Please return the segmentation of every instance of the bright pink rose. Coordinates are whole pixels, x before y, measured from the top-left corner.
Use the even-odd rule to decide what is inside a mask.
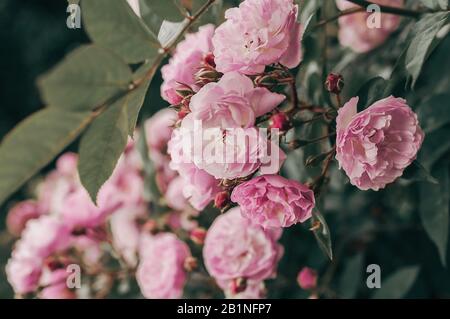
[[[251,75],[262,73],[268,64],[280,63],[289,68],[295,68],[301,61],[301,25],[297,22],[298,6],[293,4],[293,0],[246,0],[240,4],[239,8],[233,8],[226,11],[225,16],[227,21],[217,28],[213,38],[214,52],[217,70],[223,73],[234,71]]]
[[[19,236],[29,220],[37,218],[41,215],[41,211],[38,202],[32,200],[23,201],[18,203],[10,209],[7,216],[6,223],[8,230],[11,234],[18,237]]]
[[[212,44],[211,40],[214,32],[214,26],[210,24],[199,27],[199,32],[187,34],[184,40],[177,45],[175,53],[167,65],[163,66],[161,70],[162,76],[164,81],[161,87],[161,96],[167,101],[172,104],[176,104],[180,103],[182,98],[178,95],[176,91],[187,86],[191,87],[195,91],[199,90],[195,83],[194,74],[198,71],[205,56],[212,51]]]
[[[219,285],[225,290],[230,288],[231,281],[238,278],[242,278],[248,280],[261,281],[275,276],[277,264],[282,255],[283,251],[282,246],[277,243],[279,235],[273,232],[267,231],[256,225],[251,224],[248,220],[242,217],[239,208],[234,208],[226,213],[218,217],[208,231],[203,250],[203,254],[205,265],[210,275],[214,277]]]
[[[302,289],[307,290],[314,289],[317,285],[317,273],[315,270],[308,267],[304,267],[299,273],[297,279],[298,284],[299,284]]]
[[[411,164],[416,157],[424,138],[424,134],[418,123],[417,115],[409,108],[404,99],[396,98],[391,96],[375,103],[362,112],[357,113],[358,97],[353,98],[340,109],[337,119],[337,152],[336,157],[340,167],[344,169],[352,184],[363,190],[379,190],[402,175],[404,169]]]
[[[375,48],[384,43],[391,33],[397,29],[400,23],[400,16],[386,13],[381,14],[379,22],[380,26],[368,27],[377,22],[375,13],[371,12],[365,12],[361,13],[355,13],[343,16],[339,18],[339,40],[342,46],[350,47],[353,51],[360,53],[365,53]],[[403,7],[404,4],[404,0],[373,0],[374,3],[396,7]],[[336,3],[340,10],[346,10],[358,7],[357,5],[345,0],[337,0]]]
[[[207,128],[218,127],[222,129],[238,127],[247,128],[254,126],[256,118],[265,114],[271,111],[285,100],[285,96],[281,94],[273,93],[265,88],[255,88],[253,82],[247,77],[236,72],[231,72],[226,74],[216,83],[210,83],[206,85],[197,93],[191,98],[190,106],[193,116],[193,120],[202,120],[203,127]]]
[[[237,186],[233,191],[230,199],[240,205],[243,216],[255,223],[265,228],[274,227],[289,227],[299,222],[303,222],[309,219],[312,215],[312,210],[315,205],[314,192],[304,185],[296,181],[287,179],[278,175],[264,175],[252,179]]]
[[[137,270],[136,277],[143,296],[150,299],[176,299],[181,297],[186,279],[186,274],[184,268],[185,259],[191,255],[188,246],[171,233],[160,233],[154,236],[146,235],[142,238],[140,253],[140,262]]]
[[[186,184],[183,177],[179,176],[172,180],[169,184],[166,192],[164,196],[167,204],[172,209],[181,211],[185,209],[187,204],[187,200],[183,194]]]

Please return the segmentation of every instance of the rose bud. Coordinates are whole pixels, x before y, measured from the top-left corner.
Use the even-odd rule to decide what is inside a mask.
[[[300,287],[305,290],[309,290],[314,289],[317,285],[317,273],[315,270],[308,267],[304,267],[299,273],[297,279],[297,281]]]
[[[244,278],[237,278],[233,280],[232,280],[230,284],[230,290],[232,294],[237,294],[242,292],[246,290],[247,286],[247,280]]]
[[[192,230],[190,234],[190,239],[195,243],[199,245],[203,245],[206,235],[207,231],[203,228],[196,228]]]
[[[225,191],[223,191],[216,194],[214,202],[216,208],[222,209],[226,207],[230,202],[230,196],[229,192]]]
[[[280,113],[274,114],[270,119],[269,124],[269,128],[272,129],[278,129],[283,132],[287,131],[292,127],[291,123],[285,113],[281,112]]]
[[[342,75],[333,73],[330,73],[327,77],[325,84],[325,86],[328,92],[335,94],[340,94],[344,86],[344,80]]]
[[[190,256],[186,258],[184,262],[184,269],[189,272],[191,272],[197,268],[198,266],[198,260],[194,257]]]

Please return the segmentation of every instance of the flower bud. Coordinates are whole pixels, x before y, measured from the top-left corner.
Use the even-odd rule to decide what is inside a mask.
[[[226,207],[230,202],[230,196],[229,192],[225,191],[224,191],[216,194],[214,202],[216,208],[222,209]]]
[[[198,266],[198,260],[194,257],[190,256],[186,258],[184,262],[184,269],[189,272],[191,272],[197,268]]]
[[[317,273],[315,270],[308,267],[304,267],[299,273],[297,279],[297,281],[301,288],[305,290],[310,290],[316,288],[317,284]]]
[[[203,245],[206,235],[207,231],[203,228],[196,228],[192,230],[190,234],[190,239],[195,243],[199,245]]]
[[[278,129],[283,132],[287,131],[292,127],[291,123],[285,113],[281,112],[276,114],[275,114],[270,118],[269,123],[269,128],[272,129]]]
[[[247,286],[247,280],[244,278],[235,278],[237,279],[233,279],[230,284],[230,292],[233,294],[237,294],[242,292],[246,290]]]
[[[183,86],[183,87],[176,90],[177,95],[183,99],[190,96],[194,95],[195,92],[188,86]]]
[[[333,73],[330,73],[327,77],[325,84],[325,86],[328,92],[330,92],[334,94],[340,94],[344,86],[344,80],[342,75]]]

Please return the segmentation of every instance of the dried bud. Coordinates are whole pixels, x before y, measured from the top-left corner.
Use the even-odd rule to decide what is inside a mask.
[[[297,281],[301,288],[305,290],[310,290],[316,288],[317,284],[317,278],[318,276],[316,271],[315,270],[308,267],[304,267],[299,273],[297,279]]]
[[[247,286],[247,280],[244,278],[237,278],[233,280],[232,280],[230,284],[230,292],[233,294],[237,294],[242,292],[246,290]]]
[[[340,94],[344,86],[344,80],[342,75],[338,74],[330,73],[327,77],[325,84],[327,91],[328,91],[334,94]]]
[[[196,228],[192,230],[190,234],[190,239],[195,243],[199,245],[203,245],[206,235],[207,231],[203,228]]]
[[[184,267],[186,271],[191,272],[196,269],[197,269],[198,265],[198,260],[194,257],[190,256],[186,258],[184,262]]]
[[[225,191],[224,191],[216,194],[214,202],[216,208],[222,209],[229,205],[230,200],[230,196],[229,192]]]
[[[292,125],[288,118],[286,114],[282,112],[275,114],[270,118],[269,123],[269,128],[272,129],[278,129],[283,132],[285,132],[289,130],[292,126]]]

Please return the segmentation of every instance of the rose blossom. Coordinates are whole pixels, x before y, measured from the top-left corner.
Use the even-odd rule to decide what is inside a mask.
[[[136,278],[142,293],[146,298],[153,299],[176,299],[182,296],[186,275],[184,268],[185,259],[191,255],[188,246],[171,233],[160,233],[154,236],[146,235],[142,238],[140,252],[140,262],[136,274]]]
[[[231,197],[232,201],[238,203],[241,207],[242,215],[254,223],[258,224],[265,228],[272,227],[289,227],[299,222],[303,222],[310,218],[315,204],[314,192],[304,185],[296,181],[287,179],[278,175],[264,175],[252,179],[237,186],[233,191]]]
[[[233,8],[226,11],[225,16],[227,21],[217,28],[213,38],[215,60],[218,71],[224,73],[232,71],[238,71],[242,73],[252,75],[262,73],[266,66],[278,62],[289,68],[295,68],[301,61],[301,52],[300,48],[301,36],[301,25],[297,22],[298,6],[293,4],[293,0],[246,0],[240,4],[239,8]]]
[[[282,255],[283,251],[282,246],[277,243],[280,233],[267,231],[256,225],[251,224],[249,221],[241,216],[239,207],[230,210],[217,218],[209,229],[206,237],[203,252],[204,261],[209,274],[215,278],[222,289],[227,290],[234,279],[242,278],[248,280],[261,281],[275,276],[277,264]]]
[[[167,204],[171,208],[177,210],[183,210],[186,208],[187,202],[183,192],[186,185],[183,178],[180,176],[178,176],[169,183],[167,190],[164,196]]]
[[[380,27],[369,28],[368,24],[376,22],[377,21],[372,21],[373,12],[363,12],[359,13],[355,13],[343,16],[339,18],[339,40],[342,46],[350,47],[353,51],[360,53],[365,53],[375,48],[384,43],[391,33],[397,29],[400,23],[400,16],[392,14],[381,13],[380,20]],[[373,3],[395,7],[402,7],[404,4],[404,0],[374,0]],[[359,7],[357,5],[345,0],[337,0],[336,4],[341,11]]]
[[[299,273],[297,279],[297,281],[301,288],[307,290],[314,289],[317,285],[317,273],[315,270],[308,267],[304,267]]]
[[[358,97],[353,98],[340,109],[337,119],[337,152],[336,157],[340,167],[344,169],[352,184],[363,190],[379,190],[402,175],[404,169],[411,164],[416,157],[424,138],[424,134],[418,123],[417,115],[413,112],[403,99],[390,96],[375,103],[360,113],[357,112]]]
[[[29,220],[37,218],[41,215],[41,211],[38,202],[31,200],[27,200],[18,203],[9,210],[6,221],[7,228],[10,233],[15,236],[19,236]]]
[[[199,27],[198,32],[185,35],[185,39],[179,43],[176,48],[175,53],[167,65],[163,66],[161,70],[162,76],[164,81],[161,87],[161,96],[167,101],[172,104],[177,104],[181,102],[182,98],[178,95],[176,91],[183,88],[189,87],[196,91],[199,89],[195,84],[194,74],[198,71],[205,56],[212,51],[212,45],[211,41],[214,31],[214,26],[210,24]]]

